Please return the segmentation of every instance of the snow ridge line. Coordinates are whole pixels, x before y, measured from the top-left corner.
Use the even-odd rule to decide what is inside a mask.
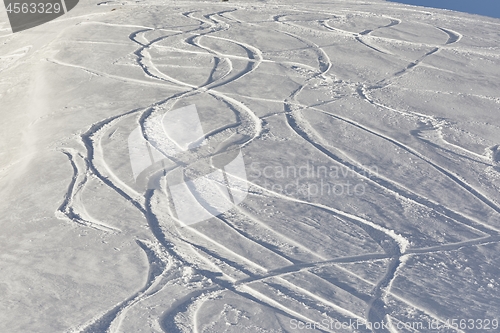
[[[395,273],[395,270],[394,271]]]
[[[314,107],[306,107],[312,109],[344,122],[385,140],[390,142],[400,148],[415,156],[430,165],[439,172],[454,182],[453,175],[451,172],[443,168],[431,161],[423,155],[404,144],[394,139],[347,118],[336,115]],[[428,208],[430,208],[440,215],[450,218],[457,222],[468,226],[476,230],[489,234],[500,232],[496,228],[472,217],[466,216],[459,212],[448,209],[452,214],[445,214],[442,212],[426,205],[416,202],[416,203]],[[466,184],[466,186],[470,186],[472,189],[472,186]]]
[[[200,332],[198,327],[197,318],[198,311],[207,300],[214,298],[225,290],[211,288],[209,289],[201,290],[192,292],[176,302],[172,307],[172,310],[163,313],[158,321],[159,321],[161,329],[165,332],[182,333],[186,331],[178,326],[181,326],[176,323],[176,318],[180,313],[184,312],[187,314],[182,317],[189,317],[184,319],[190,319],[192,323],[192,333],[196,333]]]
[[[319,53],[318,59],[320,67],[320,73],[307,80],[305,84],[304,84],[291,94],[290,98],[295,101],[297,96],[299,95],[311,79],[318,76],[322,76],[328,72],[332,65],[332,64],[328,57],[328,65],[325,67],[323,59],[320,53]],[[403,236],[403,240],[394,238],[394,231],[391,230],[392,234],[386,230],[382,230],[378,229],[384,232],[398,243],[400,248],[399,255],[404,252],[409,243]],[[297,129],[292,125],[290,121],[290,117],[293,117],[292,109],[286,110],[290,105],[284,100],[285,106],[285,113],[289,124],[296,133]],[[311,42],[310,43],[301,38],[291,34],[284,32],[287,34],[298,39],[307,44],[313,44],[309,46],[312,46],[315,50],[319,50],[323,53],[325,52],[315,44]],[[393,276],[396,269],[398,265],[395,267],[389,267],[386,277]],[[377,237],[371,232],[365,229],[372,238],[373,240],[377,241]],[[283,15],[279,15],[272,18],[276,22],[281,23],[279,19]],[[381,226],[374,224],[373,223],[372,227],[376,229]],[[370,305],[369,310],[369,314],[373,306]],[[301,135],[306,141],[310,141],[309,140]],[[374,303],[376,299],[380,299],[380,296],[374,299]],[[378,243],[381,245],[383,243]]]
[[[272,244],[253,236],[249,233],[239,228],[227,218],[222,214],[216,217],[226,224],[230,228],[239,234],[243,237],[259,245],[264,248],[265,248],[279,256],[287,260],[294,265],[301,263],[282,251],[278,249],[274,249]],[[279,239],[279,237],[284,238],[284,236],[277,232],[276,232],[270,228],[265,229],[275,233]],[[238,208],[238,212],[243,215],[243,213]],[[255,219],[253,218],[250,220],[255,221]],[[245,217],[249,217],[246,214]]]
[[[170,89],[179,89],[179,87],[173,85],[161,84],[154,82],[146,81],[135,79],[109,74],[103,73],[99,71],[87,68],[82,66],[70,64],[53,58],[47,58],[46,61],[51,62],[58,65],[75,68],[82,70],[92,75],[103,77],[123,82],[136,84],[146,86],[152,86],[165,88],[166,87]]]
[[[263,192],[267,192],[272,196],[294,202],[311,206],[328,212],[341,219],[346,220],[359,226],[367,232],[380,231],[394,241],[397,246],[394,250],[397,251],[391,254],[400,254],[405,253],[409,245],[408,240],[404,237],[395,233],[394,230],[391,230],[372,222],[357,216],[331,207],[323,204],[311,202],[295,198],[289,197],[281,193],[275,192],[257,184],[248,182],[254,187],[257,188]]]
[[[489,234],[500,232],[497,228],[484,223],[476,219],[467,217],[427,198],[413,192],[402,185],[378,175],[374,175],[366,176],[369,171],[365,168],[354,164],[343,159],[310,138],[306,131],[302,129],[297,125],[296,118],[292,116],[290,112],[286,112],[287,120],[293,130],[321,152],[335,161],[343,165],[357,173],[361,177],[393,193],[394,195],[403,197],[413,202],[431,209],[446,216]],[[287,109],[290,110],[291,105],[289,104]]]
[[[337,263],[355,263],[368,262],[386,259],[395,259],[397,256],[385,253],[367,253],[365,254],[350,256],[338,257],[331,259],[308,263],[299,263],[273,270],[263,275],[257,276],[252,276],[235,281],[235,285],[248,283],[267,279],[267,278],[285,275],[292,273],[318,268],[330,266],[338,266]],[[500,242],[500,236],[488,236],[480,238],[455,243],[440,245],[424,248],[414,248],[408,249],[404,255],[428,254],[452,251],[456,251],[464,248],[471,247],[481,246]],[[368,283],[372,283],[363,279],[362,280]],[[391,294],[393,292],[387,291]]]
[[[94,221],[88,214],[83,203],[80,202],[80,193],[86,185],[89,176],[88,173],[88,166],[82,171],[77,162],[75,157],[77,156],[83,159],[83,157],[81,156],[72,149],[64,149],[62,151],[68,158],[73,169],[73,175],[66,194],[65,194],[63,202],[55,213],[56,217],[60,219],[65,219],[91,228],[109,233],[114,233],[121,232],[120,229],[107,225],[100,221]],[[75,200],[80,203],[79,207],[76,206]]]
[[[146,210],[148,210],[147,214],[150,215],[148,216],[158,222],[157,226],[163,234],[163,229],[160,225],[159,221],[155,215],[154,217],[153,210],[150,206],[151,206],[152,193],[151,192],[151,196],[146,199],[146,206],[147,206]],[[254,115],[256,118],[256,123],[261,123],[259,118]],[[168,248],[175,248],[171,245],[173,244],[168,244]],[[304,85],[298,92],[297,90],[297,94],[301,92],[304,87]],[[205,15],[206,18],[210,19],[211,15]],[[167,239],[165,235],[161,235],[160,237]],[[143,53],[139,56],[144,57]],[[154,65],[151,61],[151,65],[154,66]],[[180,96],[184,93],[182,93],[178,95]],[[392,282],[394,280],[390,280],[392,284]],[[211,79],[207,80],[210,81],[210,80]],[[158,102],[157,105],[159,105]],[[208,36],[211,37],[213,36]]]
[[[348,124],[370,133],[383,139],[389,141],[412,154],[418,154],[414,156],[419,157],[420,154],[399,141],[378,132],[350,119],[336,115],[314,106],[309,106],[296,102],[289,102],[289,105],[294,106],[300,107],[302,109],[309,109],[317,111],[327,115],[331,117],[342,121]],[[463,219],[470,219],[470,221],[466,224],[472,228],[483,231],[487,229],[481,228],[485,225],[480,221],[469,217],[465,218]],[[268,99],[264,99],[256,98],[248,96],[243,96],[246,98],[278,103],[284,102],[280,100]],[[262,119],[282,114],[286,114],[288,112],[284,111],[285,112],[275,113],[262,117]],[[487,157],[481,155],[475,154],[473,155],[477,157],[486,159]],[[487,232],[493,231],[491,225],[487,225],[486,224],[487,228],[491,227]],[[482,163],[486,165],[491,166],[491,164],[480,162],[473,160],[475,162]],[[447,216],[455,221],[457,219]],[[437,212],[440,215],[446,216],[441,213]],[[397,110],[390,109],[396,112]],[[387,109],[389,107],[383,106]],[[472,224],[477,225],[473,227]],[[455,152],[451,152],[455,154]]]
[[[393,259],[387,269],[386,273],[374,290],[374,295],[371,302],[368,305],[367,313],[368,321],[375,322],[379,322],[388,316],[383,298],[382,288],[389,284],[395,275],[400,265],[400,259],[399,259],[409,245],[409,241],[405,238],[400,236],[396,238],[393,230],[382,229],[376,224],[369,224],[372,228],[380,230],[395,241],[399,246],[399,250],[394,254],[398,257]],[[292,130],[306,141],[313,145],[317,149],[325,154],[332,159],[346,166],[345,160],[343,161],[321,145],[313,141],[309,136],[306,131],[299,126],[298,120],[294,115],[296,107],[285,100],[284,102],[285,116],[288,124]],[[374,231],[373,229],[365,229],[369,236],[385,250],[391,252],[395,250],[387,249]],[[309,79],[298,89],[290,95],[290,100],[296,103],[298,96],[309,83],[311,79],[319,75],[316,75]],[[321,63],[321,58],[318,57],[320,65],[320,72],[319,76],[324,76],[332,66],[330,59],[328,69],[322,68]],[[313,43],[312,47],[316,49],[320,49],[317,45]],[[279,22],[279,18],[273,19]],[[383,328],[380,332],[386,332]],[[353,164],[348,166],[355,167]],[[357,168],[352,170],[358,171]]]
[[[69,330],[68,333],[90,333],[101,332],[112,333],[116,332],[116,326],[113,328],[115,320],[128,310],[132,306],[141,300],[146,294],[149,288],[160,278],[162,274],[168,270],[169,266],[166,261],[169,258],[163,254],[159,254],[145,242],[138,240],[136,241],[140,248],[144,250],[148,259],[149,266],[150,266],[147,280],[141,289],[125,300],[119,303],[109,310],[102,314],[92,319],[88,322],[78,327]]]
[[[149,223],[152,230],[156,235],[155,237],[159,239],[161,239],[165,236],[163,235],[162,234],[161,229],[159,226],[159,224],[156,224],[158,222],[151,210],[149,209],[150,205],[151,204],[147,204],[147,208],[149,212],[149,216],[148,223]],[[150,223],[152,222],[151,219],[152,217],[156,225],[154,226]],[[145,200],[148,202],[151,200],[149,199]],[[218,95],[222,95],[223,94],[217,93]],[[257,118],[259,122],[260,124],[260,119]],[[144,121],[144,114],[142,117]],[[182,95],[182,92],[181,94],[178,95]],[[248,107],[247,110],[249,110]],[[257,133],[259,132],[258,130]]]
[[[286,102],[285,103],[285,114],[287,122],[293,131],[307,142],[324,154],[333,160],[345,166],[350,168],[364,178],[372,181],[385,188],[387,186],[383,186],[374,181],[371,177],[366,176],[365,169],[345,161],[338,157],[322,146],[310,139],[307,133],[299,127],[296,119],[293,115],[293,106]],[[347,213],[343,213],[345,218],[349,218],[349,220],[359,222],[370,227],[372,231],[375,230],[381,231],[395,241],[398,245],[399,249],[399,253],[404,253],[409,244],[408,240],[402,236],[395,234],[393,230],[386,229],[386,228],[372,222],[368,221]],[[337,211],[330,207],[321,205],[321,209],[327,207],[338,214],[341,211]],[[376,237],[374,239],[377,243]],[[301,90],[297,90],[298,93]],[[369,233],[368,230],[364,230]]]
[[[450,171],[438,165],[411,148],[390,138],[367,129],[365,129],[373,134],[385,139],[389,141],[413,155],[424,161],[446,177],[453,181],[453,182],[497,213],[500,214],[500,207],[492,200],[487,197],[464,180],[459,178],[459,176],[455,175]],[[492,226],[482,222],[474,218],[464,216],[466,220],[474,221],[474,224],[481,225],[490,230],[486,231],[483,227],[480,231],[491,233],[491,232],[498,233],[500,230]],[[451,211],[451,210],[442,206],[427,199],[433,206],[425,205],[439,212],[444,208],[447,212],[453,212],[453,215],[461,216],[461,213]],[[368,102],[371,104],[388,109],[394,112],[395,110],[372,100],[364,91],[361,96]],[[427,116],[421,115],[428,119],[434,120],[434,118]],[[357,127],[361,128],[358,123]],[[456,217],[449,216],[455,219]]]
[[[184,242],[188,243],[192,246],[217,259],[245,273],[250,276],[255,276],[255,274],[249,271],[244,267],[238,264],[233,262],[229,262],[228,260],[214,252],[202,246],[195,244],[191,243],[185,239]],[[250,292],[250,296],[242,294],[245,298],[250,298],[255,300],[260,298],[253,299],[255,296],[261,294],[261,293],[255,290],[246,284],[253,282],[253,279],[249,279],[247,283],[226,283],[224,287],[234,292],[235,292],[243,286],[246,286],[246,290]],[[275,310],[284,311],[290,315],[295,316],[296,312],[287,308],[287,307],[282,305],[278,308],[274,308]],[[266,299],[259,301],[269,307],[269,303],[265,303]],[[196,234],[200,234],[195,230],[190,230],[196,232]],[[233,250],[228,252],[234,254]],[[271,303],[273,304],[275,303],[274,299]],[[309,323],[313,320],[308,319]],[[206,237],[202,233],[201,236]],[[339,309],[341,307],[335,306]],[[303,315],[302,318],[306,318]],[[254,280],[257,281],[257,279]]]
[[[289,263],[296,264],[297,261],[281,251],[279,251],[270,247],[270,244],[262,240],[257,239],[250,234],[238,228],[226,218],[225,219],[224,214],[217,216],[216,218],[221,221],[231,229],[233,230],[245,239],[262,247],[266,249],[280,257],[286,259]],[[266,271],[270,271],[267,268]]]

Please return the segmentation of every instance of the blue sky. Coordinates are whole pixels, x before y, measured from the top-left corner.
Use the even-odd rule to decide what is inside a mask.
[[[493,17],[500,18],[500,0],[389,0],[389,1],[422,6],[440,8],[448,9]]]

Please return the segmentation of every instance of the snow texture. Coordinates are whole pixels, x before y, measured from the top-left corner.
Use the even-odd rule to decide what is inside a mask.
[[[0,12],[0,224],[0,332],[74,333],[165,332],[472,332],[497,331],[500,314],[500,53],[500,20],[373,0],[252,1],[248,0],[213,1],[153,0],[95,2],[87,0],[59,19],[13,35],[4,12]]]

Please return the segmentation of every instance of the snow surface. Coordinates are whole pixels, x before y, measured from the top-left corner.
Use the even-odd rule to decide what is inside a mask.
[[[500,20],[371,0],[251,1],[85,1],[65,16],[33,29],[12,34],[4,11],[0,13],[0,224],[0,332],[310,332],[483,332],[478,324],[500,319],[500,53]],[[207,142],[180,157],[167,173],[188,165],[187,173],[199,177],[221,151],[241,151],[246,167],[248,192],[242,203],[216,217],[186,227],[175,213],[164,179],[157,189],[136,189],[126,140],[137,127],[152,141],[162,139],[155,120],[172,110],[196,104]],[[338,328],[315,324],[356,321],[388,324],[383,327]],[[452,320],[475,320],[461,329],[428,327],[429,322],[440,325]],[[402,323],[421,323],[423,327],[403,328]]]

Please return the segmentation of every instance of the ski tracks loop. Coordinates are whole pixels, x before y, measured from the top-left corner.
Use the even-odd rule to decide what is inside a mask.
[[[498,230],[478,220],[448,208],[410,190],[393,180],[380,176],[364,177],[368,181],[397,197],[402,197],[433,210],[442,215],[488,234],[484,237],[457,243],[418,249],[411,248],[408,239],[378,223],[323,204],[292,198],[265,188],[244,179],[252,187],[258,190],[254,194],[263,198],[277,198],[318,209],[364,230],[382,249],[384,253],[371,253],[335,258],[325,258],[267,225],[238,206],[234,211],[243,219],[247,218],[274,237],[289,243],[316,258],[314,262],[300,262],[279,249],[272,249],[267,242],[251,235],[224,215],[217,217],[222,223],[254,246],[261,246],[286,261],[286,266],[270,270],[194,229],[186,231],[169,207],[168,216],[160,215],[156,210],[158,202],[155,190],[149,190],[144,194],[139,193],[123,182],[105,162],[101,139],[105,133],[127,117],[136,116],[143,135],[147,139],[145,124],[152,117],[172,108],[177,100],[194,95],[204,93],[227,104],[241,121],[235,128],[252,128],[252,137],[242,143],[240,147],[246,147],[259,138],[263,132],[263,119],[236,97],[232,97],[216,89],[242,79],[257,71],[264,62],[279,63],[264,58],[264,52],[256,46],[233,38],[223,37],[220,33],[229,31],[233,24],[251,27],[260,25],[235,18],[239,7],[206,13],[199,11],[187,11],[179,13],[184,18],[198,22],[199,26],[189,30],[171,30],[144,26],[89,22],[81,24],[100,24],[138,29],[129,34],[129,39],[139,47],[133,53],[137,64],[144,73],[145,81],[113,75],[52,59],[53,63],[86,71],[90,74],[135,84],[173,89],[179,92],[151,103],[147,106],[104,119],[91,125],[80,137],[85,152],[69,149],[61,150],[68,158],[73,174],[62,203],[55,214],[59,217],[105,232],[116,233],[120,230],[90,217],[80,196],[90,177],[96,178],[133,205],[146,219],[153,241],[136,239],[137,245],[147,257],[148,269],[145,285],[132,295],[73,331],[85,333],[101,332],[120,333],[128,313],[143,302],[161,296],[163,290],[182,278],[179,272],[185,269],[195,269],[194,275],[211,282],[211,286],[200,286],[187,291],[164,311],[157,323],[163,332],[183,332],[186,327],[194,333],[200,333],[199,312],[206,302],[219,296],[225,291],[230,291],[284,316],[307,322],[314,322],[314,318],[299,312],[291,305],[279,301],[251,285],[259,283],[265,284],[278,292],[282,289],[291,291],[290,299],[323,314],[325,309],[341,318],[350,318],[375,322],[390,318],[390,313],[386,306],[392,296],[438,321],[444,322],[442,318],[393,293],[391,288],[398,275],[402,273],[406,261],[412,254],[427,254],[499,242]],[[321,112],[393,144],[422,160],[494,211],[500,214],[500,208],[496,203],[457,175],[405,144],[355,121],[298,103],[298,97],[315,78],[331,78],[334,67],[329,55],[316,43],[288,28],[269,30],[299,40],[316,54],[317,68],[298,63],[305,68],[311,68],[313,73],[282,102],[284,109],[284,120],[299,139],[330,159],[351,169],[363,177],[367,170],[336,154],[316,137],[311,125],[302,117],[301,111],[306,108]],[[366,318],[284,278],[288,274],[305,271],[333,286],[340,287],[310,270],[326,266],[334,266],[373,286],[371,295],[361,295],[366,305]],[[204,84],[194,85],[162,72],[150,52],[154,48],[166,47],[159,43],[174,38],[197,51],[185,50],[180,47],[170,48],[176,51],[213,57],[215,63]],[[462,35],[447,28],[435,27],[449,36],[448,40],[388,78],[382,79],[374,85],[356,82],[358,97],[369,103],[394,112],[419,118],[429,117],[415,112],[395,110],[371,98],[370,91],[386,87],[402,76],[409,73],[429,56],[460,42]],[[399,19],[386,17],[391,21],[386,25],[355,33],[331,27],[328,19],[314,21],[327,30],[315,29],[298,25],[284,19],[286,15],[274,15],[271,21],[283,27],[289,26],[329,33],[344,34],[378,53],[395,56],[389,52],[369,43],[376,37],[370,36],[375,30],[392,28],[402,23]],[[389,262],[385,272],[376,284],[336,264],[371,262],[384,259]],[[234,44],[246,51],[247,55],[226,54],[203,44],[210,39]],[[234,59],[246,61],[246,67],[238,72],[232,64]],[[226,125],[209,132],[207,139],[233,126]],[[216,79],[214,74],[225,63],[229,69]],[[236,279],[221,267],[228,267],[243,278]],[[153,38],[148,36],[161,31],[169,31],[165,35]],[[193,236],[204,241],[202,245],[193,242]],[[179,323],[177,319],[182,314],[186,322]],[[298,13],[308,13],[305,9]]]

